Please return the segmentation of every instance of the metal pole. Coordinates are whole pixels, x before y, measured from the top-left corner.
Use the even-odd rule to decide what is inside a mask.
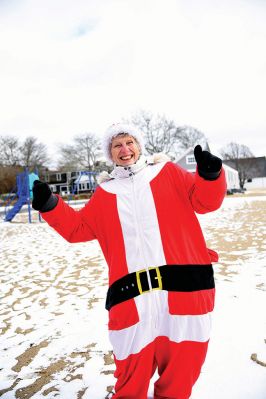
[[[27,167],[25,171],[26,187],[27,196],[28,210],[28,218],[30,224],[32,222],[31,215],[31,208],[30,197],[30,193],[29,176],[28,169]]]

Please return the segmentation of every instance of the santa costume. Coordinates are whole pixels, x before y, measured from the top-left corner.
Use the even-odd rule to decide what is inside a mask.
[[[85,242],[94,239],[98,240],[109,268],[109,286],[106,302],[106,308],[109,313],[109,335],[113,350],[116,367],[115,377],[117,378],[114,399],[129,398],[146,399],[150,380],[157,368],[159,377],[154,386],[154,398],[189,399],[194,384],[199,376],[205,358],[210,337],[211,323],[215,292],[212,263],[217,260],[217,253],[207,248],[195,211],[201,214],[219,209],[226,191],[225,177],[223,169],[215,180],[206,180],[197,173],[189,173],[162,155],[145,157],[142,134],[134,127],[117,123],[107,130],[104,140],[104,148],[106,156],[110,161],[110,145],[112,138],[121,133],[127,133],[136,139],[142,150],[142,154],[136,163],[127,167],[115,166],[111,174],[106,174],[85,207],[78,211],[74,210],[59,197],[56,207],[50,211],[42,213],[42,217],[60,234],[69,242]]]

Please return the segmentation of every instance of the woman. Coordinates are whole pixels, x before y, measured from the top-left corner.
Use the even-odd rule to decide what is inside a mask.
[[[184,170],[159,153],[149,158],[144,156],[144,145],[142,135],[135,127],[116,123],[108,129],[103,140],[103,149],[108,160],[113,162],[114,168],[111,174],[102,174],[101,182],[87,205],[79,211],[74,210],[59,197],[51,194],[48,184],[37,182],[34,187],[33,208],[39,210],[46,221],[70,243],[98,239],[109,268],[109,286],[106,303],[109,314],[109,334],[114,353],[116,382],[114,399],[123,398],[146,399],[150,380],[157,368],[159,377],[154,386],[154,398],[188,399],[199,374],[206,355],[210,335],[211,315],[213,309],[215,290],[211,261],[217,261],[217,254],[207,247],[195,213],[205,213],[219,209],[226,191],[225,176],[220,159],[196,146],[194,152],[198,167],[195,175]]]

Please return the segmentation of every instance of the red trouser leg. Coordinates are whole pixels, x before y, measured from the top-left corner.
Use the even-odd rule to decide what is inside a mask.
[[[186,341],[179,343],[171,342],[167,337],[158,337],[156,341],[156,361],[158,368],[159,379],[155,382],[154,399],[189,399],[191,394],[192,388],[199,376],[201,368],[205,360],[208,344],[208,342],[202,342]]]
[[[130,355],[127,359],[121,360],[115,359],[116,367],[115,377],[117,378],[117,382],[115,386],[115,394],[112,399],[147,399],[147,394],[150,380],[157,366],[159,377],[155,384],[154,395],[154,399],[189,399],[193,386],[198,378],[206,356],[208,342],[203,342],[186,341],[179,343],[172,342],[166,337],[158,337],[155,341],[148,345],[137,354]]]
[[[154,354],[155,354],[155,342],[152,342],[139,352],[139,353],[131,355],[126,360],[118,360],[115,358],[116,369],[115,376],[117,378],[117,382],[115,386],[115,394],[112,399],[127,399],[131,398],[140,399],[147,399],[147,394],[151,377],[154,373],[156,366]]]

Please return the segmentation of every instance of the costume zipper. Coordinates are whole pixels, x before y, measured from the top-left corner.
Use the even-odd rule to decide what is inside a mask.
[[[139,222],[138,213],[136,203],[137,203],[136,199],[135,186],[134,175],[131,175],[130,177],[132,185],[134,213],[135,225],[137,233],[138,241],[141,257],[143,258],[145,266],[149,288],[150,291],[152,291],[152,287],[148,264],[141,242],[144,242]],[[150,319],[154,326],[156,328],[158,324],[158,314],[157,297],[155,301],[156,303],[156,314],[154,314],[154,307],[152,307],[152,304],[150,300],[149,303],[150,311],[149,313],[151,317],[150,318]]]
[[[138,210],[137,212],[136,201],[135,187],[134,176],[130,176],[130,177],[132,184],[133,197],[134,209],[134,216],[136,229],[137,231],[138,243],[141,255],[141,256],[144,260],[145,265],[145,269],[147,273],[148,282],[150,292],[152,289],[152,287],[149,272],[149,266],[147,266],[147,262],[145,256],[142,246],[141,242],[142,236],[141,230],[139,225]]]

